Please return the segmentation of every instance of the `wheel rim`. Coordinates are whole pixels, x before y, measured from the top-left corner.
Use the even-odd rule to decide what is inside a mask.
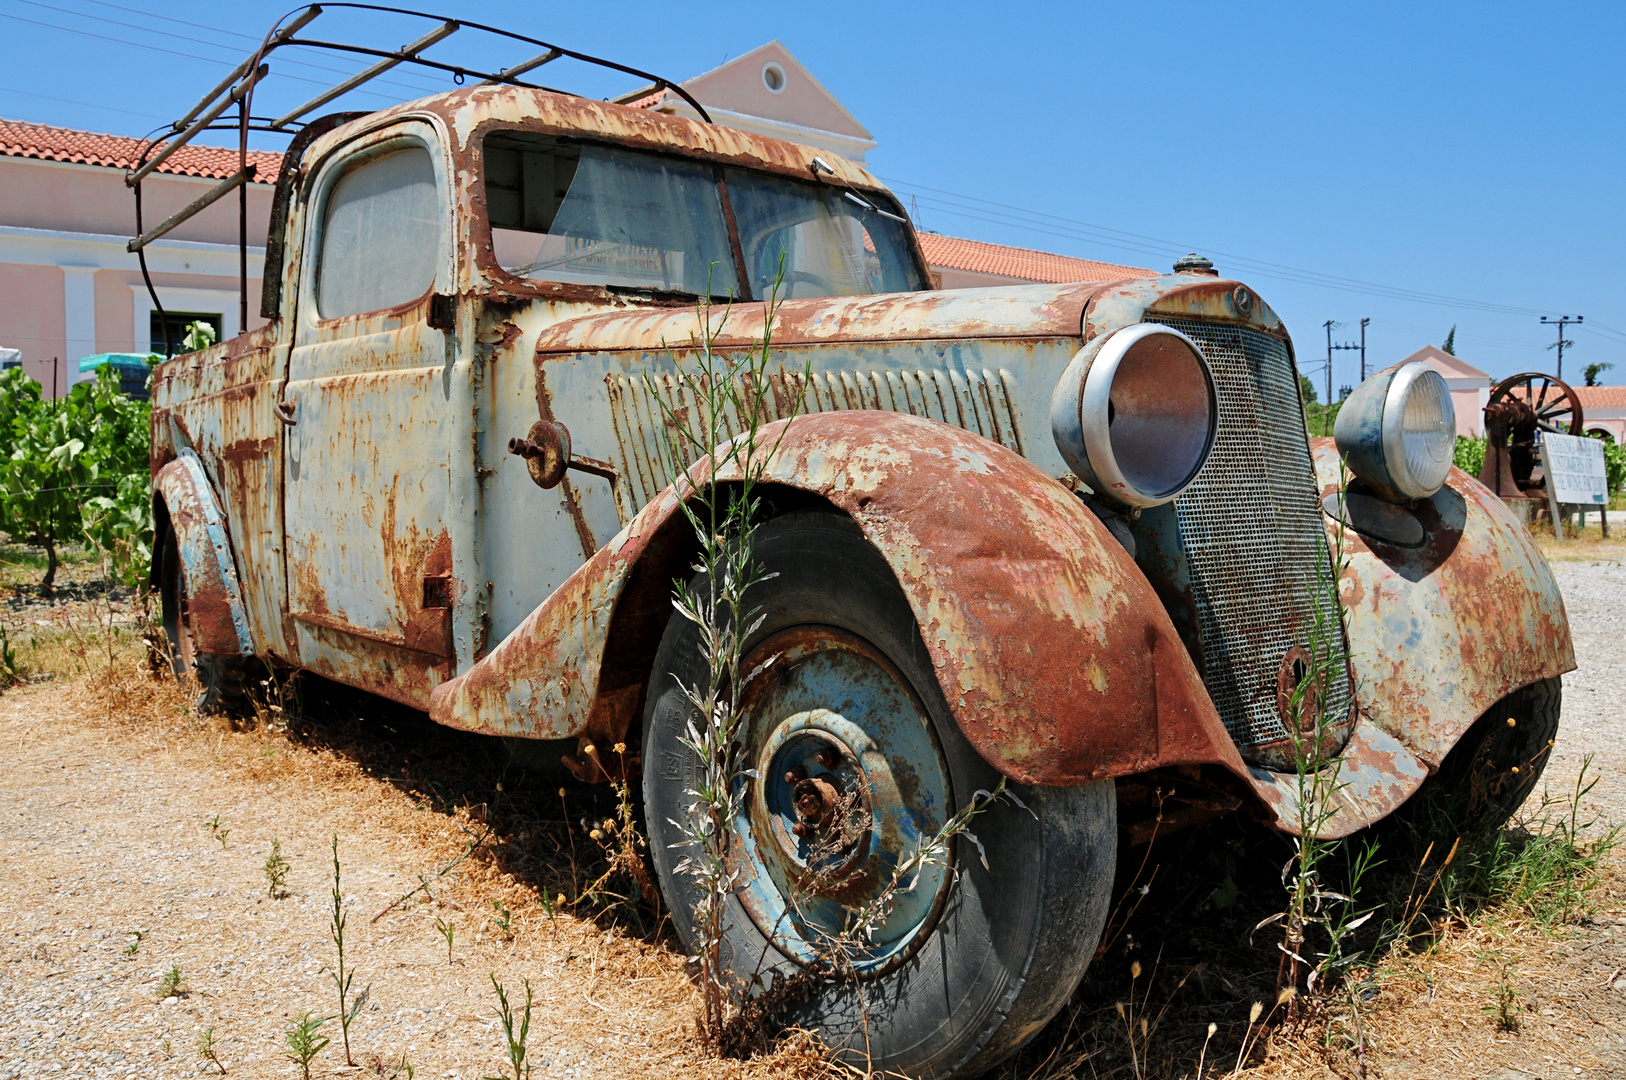
[[[852,912],[869,907],[880,912],[872,935],[848,935],[840,950],[860,975],[880,975],[908,957],[929,934],[948,891],[953,865],[929,865],[891,890],[899,863],[938,833],[950,815],[951,783],[947,763],[926,710],[896,667],[868,642],[830,627],[801,627],[775,634],[746,657],[741,670],[758,673],[742,694],[748,766],[757,772],[734,826],[740,876],[737,896],[756,927],[790,959],[804,966],[830,950],[849,926]]]

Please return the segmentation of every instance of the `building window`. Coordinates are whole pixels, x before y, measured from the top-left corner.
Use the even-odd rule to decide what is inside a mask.
[[[780,93],[784,90],[786,83],[786,77],[783,68],[777,63],[769,62],[762,68],[762,77],[764,84],[769,91],[776,94]]]
[[[167,355],[164,327],[167,322],[169,329],[169,342],[174,354],[178,355],[186,351],[183,342],[189,325],[195,322],[202,322],[212,327],[215,342],[222,340],[223,317],[221,313],[183,312],[166,310],[161,321],[158,311],[150,312],[150,333],[149,350],[160,355]]]

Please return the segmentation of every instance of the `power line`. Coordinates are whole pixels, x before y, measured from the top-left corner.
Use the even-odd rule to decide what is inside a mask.
[[[934,192],[960,202],[951,202],[927,197],[922,200],[928,207],[950,215],[1026,229],[1033,232],[1089,242],[1166,258],[1169,252],[1185,251],[1193,245],[1146,236],[1088,222],[970,196],[896,178],[879,177],[905,190]],[[1212,249],[1199,244],[1200,248],[1261,276],[1399,300],[1510,315],[1540,315],[1540,310],[1431,293],[1337,276]],[[1066,227],[1062,231],[1048,226],[1052,223]]]
[[[117,38],[88,31],[28,18],[0,11],[0,17],[18,22],[124,46],[137,48],[190,60],[227,67],[235,66],[234,62],[166,48],[141,42]],[[285,73],[282,78],[324,87],[330,84],[326,81]],[[393,96],[361,90],[355,92],[393,101]]]
[[[144,25],[92,14],[41,2],[41,0],[14,0],[34,7],[160,36],[223,50],[231,51],[233,47],[206,39],[193,37]],[[282,62],[312,70],[347,76],[354,74],[352,70],[300,60],[285,56]],[[261,39],[222,28],[176,20],[170,20],[213,32],[243,38],[258,46]],[[408,84],[395,79],[379,78],[377,83],[419,93],[432,88],[425,84]],[[104,3],[105,6],[124,11],[135,11],[118,5]],[[100,3],[104,0],[90,0]]]
[[[146,119],[163,121],[165,118],[150,114],[104,105],[36,93],[31,91],[22,90],[10,87],[0,86],[0,92],[16,94],[54,102],[63,103],[135,116]]]

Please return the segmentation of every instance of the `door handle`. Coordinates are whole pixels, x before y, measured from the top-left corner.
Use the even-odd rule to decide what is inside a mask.
[[[295,413],[295,403],[285,401],[276,401],[273,406],[273,411],[277,419],[285,426],[292,426],[298,423]]]

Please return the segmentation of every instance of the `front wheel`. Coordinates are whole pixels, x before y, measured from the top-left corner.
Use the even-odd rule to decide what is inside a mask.
[[[1428,778],[1397,815],[1397,820],[1422,841],[1446,844],[1456,837],[1484,837],[1498,830],[1522,806],[1535,787],[1551,755],[1558,728],[1561,709],[1561,678],[1555,677],[1527,685],[1495,703],[1457,742],[1435,773]]]
[[[971,834],[951,842],[945,862],[900,882],[896,867],[999,776],[962,738],[942,696],[909,605],[885,561],[849,520],[829,514],[799,513],[776,519],[757,530],[755,556],[770,575],[747,599],[764,617],[746,644],[741,671],[760,673],[743,688],[740,770],[754,770],[729,837],[736,884],[724,914],[722,963],[737,985],[759,990],[834,958],[837,969],[788,1006],[784,1020],[816,1031],[840,1061],[870,1070],[933,1077],[974,1074],[996,1063],[1035,1035],[1068,998],[1090,962],[1105,920],[1116,850],[1116,804],[1111,782],[1067,788],[1011,788],[1021,800],[993,803],[970,822]],[[680,870],[691,808],[702,765],[683,740],[696,715],[679,686],[703,684],[707,671],[696,626],[673,617],[657,654],[645,722],[643,787],[652,858],[679,937],[692,950],[699,885]],[[869,912],[869,933],[851,929],[858,912]]]

